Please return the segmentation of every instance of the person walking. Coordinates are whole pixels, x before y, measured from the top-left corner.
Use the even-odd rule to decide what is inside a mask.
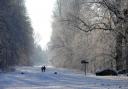
[[[45,66],[42,66],[41,69],[42,72],[45,72],[46,68]]]
[[[44,65],[44,73],[46,69],[46,68]]]

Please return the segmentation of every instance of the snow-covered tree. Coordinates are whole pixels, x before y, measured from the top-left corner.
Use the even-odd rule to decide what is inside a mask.
[[[89,62],[88,67],[88,71],[93,72],[94,72],[99,69],[109,68],[113,68],[118,70],[120,69],[127,68],[127,38],[126,31],[127,33],[127,0],[122,1],[120,0],[69,0],[71,1],[63,0],[58,0],[57,7],[57,8],[54,13],[55,14],[54,18],[53,27],[53,31],[51,39],[50,47],[49,48],[51,56],[50,57],[52,63],[56,66],[66,67],[70,68],[81,69],[82,67],[79,61],[84,59],[88,61]]]

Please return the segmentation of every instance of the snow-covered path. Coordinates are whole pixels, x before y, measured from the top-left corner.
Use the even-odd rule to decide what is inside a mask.
[[[0,74],[0,89],[128,89],[128,77],[102,77],[92,76],[88,75],[86,78],[84,75],[85,74],[80,74],[75,72],[64,69],[59,69],[51,68],[51,67],[46,70],[46,72],[42,73],[39,67],[21,67],[23,68],[18,68],[16,72],[12,73]],[[26,74],[21,74],[19,73],[23,72]],[[57,72],[57,74],[54,74],[54,72]]]

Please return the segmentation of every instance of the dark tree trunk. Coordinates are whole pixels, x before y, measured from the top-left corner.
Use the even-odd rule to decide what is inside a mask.
[[[126,47],[126,53],[125,51],[126,55],[126,60],[125,58],[126,64],[126,69],[128,69],[128,44]]]
[[[116,40],[117,41],[116,44],[116,54],[117,52],[116,59],[116,69],[119,70],[123,68],[122,59],[122,40],[123,38],[121,34],[118,34]]]

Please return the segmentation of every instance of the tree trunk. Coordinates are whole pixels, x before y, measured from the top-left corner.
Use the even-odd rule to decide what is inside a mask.
[[[117,52],[116,59],[116,69],[119,70],[123,68],[122,64],[123,66],[122,61],[122,40],[123,38],[121,34],[118,34],[116,38],[116,54]]]

